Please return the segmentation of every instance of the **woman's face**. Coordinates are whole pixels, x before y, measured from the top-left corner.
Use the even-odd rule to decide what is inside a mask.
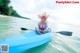
[[[44,16],[40,19],[44,22],[46,21],[46,17]]]

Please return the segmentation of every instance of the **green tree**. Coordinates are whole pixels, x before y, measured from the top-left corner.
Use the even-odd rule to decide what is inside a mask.
[[[8,15],[9,8],[8,4],[9,6],[10,0],[0,0],[0,13],[6,15]]]
[[[10,0],[0,0],[0,14],[6,15],[19,17],[24,18],[26,18],[21,16],[15,11],[17,10],[14,10],[12,6],[9,6]]]

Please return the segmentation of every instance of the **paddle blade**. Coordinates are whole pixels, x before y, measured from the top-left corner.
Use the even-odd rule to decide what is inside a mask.
[[[29,29],[23,28],[20,29],[23,30],[27,30]]]
[[[58,33],[69,36],[72,36],[72,32],[66,31],[59,31],[61,32],[56,32]]]

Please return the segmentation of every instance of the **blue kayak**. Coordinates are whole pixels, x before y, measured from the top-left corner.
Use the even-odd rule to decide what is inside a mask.
[[[37,32],[33,31],[29,31],[31,32],[27,32],[18,36],[16,36],[8,38],[1,40],[0,41],[0,45],[4,44],[8,44],[9,45],[9,49],[8,53],[21,53],[31,48],[39,46],[45,43],[50,41],[51,39],[51,33],[50,32],[45,34],[39,35],[35,33]]]

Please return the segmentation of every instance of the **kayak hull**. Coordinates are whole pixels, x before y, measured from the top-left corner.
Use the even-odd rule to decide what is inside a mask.
[[[46,34],[38,35],[35,33],[35,31],[27,32],[28,33],[22,34],[23,35],[15,36],[15,37],[8,38],[3,41],[3,42],[0,42],[0,44],[8,44],[9,45],[9,50],[8,53],[21,53],[31,48],[33,48],[39,46],[50,41],[51,40],[51,33],[46,33]],[[1,40],[0,41],[1,41]]]

